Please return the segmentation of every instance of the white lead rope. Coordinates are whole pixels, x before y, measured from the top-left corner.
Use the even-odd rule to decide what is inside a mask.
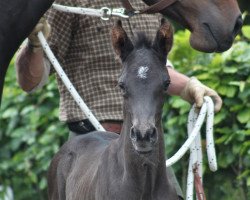
[[[100,9],[86,8],[77,7],[65,6],[57,4],[53,3],[55,4],[52,4],[52,8],[57,9],[55,10],[62,11],[68,13],[80,14],[85,15],[99,17],[103,17],[104,13],[103,14],[103,10]]]
[[[194,173],[193,172],[196,167],[197,167],[197,171],[202,183],[202,148],[200,131],[195,139],[195,140],[190,148],[190,154],[189,165],[187,183],[186,199],[188,200],[192,200],[193,198]],[[217,170],[217,161],[215,151],[213,135],[213,130],[214,110],[214,106],[213,102],[211,98],[206,96],[205,98],[204,96],[205,103],[202,105],[206,107],[206,113],[204,113],[205,116],[206,115],[206,147],[208,159],[209,168],[213,172]],[[194,128],[197,124],[198,123],[203,123],[203,121],[198,121],[198,116],[196,112],[194,111],[195,107],[193,106],[189,114],[188,119],[188,135],[191,135]],[[200,111],[200,114],[203,114],[202,111]]]
[[[206,130],[207,134],[206,133],[207,141],[207,149],[209,162],[209,166],[212,171],[216,171],[217,169],[216,157],[215,153],[213,135],[213,130],[214,106],[213,102],[210,97],[206,96],[207,97],[204,97],[205,102],[203,104],[197,118],[195,111],[195,107],[194,105],[190,111],[188,121],[188,128],[189,136],[185,143],[182,146],[172,157],[167,160],[166,161],[166,166],[168,167],[172,165],[178,161],[187,151],[195,140],[197,136],[198,136],[202,125],[205,119],[207,113],[207,126]]]
[[[90,121],[96,129],[96,130],[101,131],[105,131],[105,130],[96,118],[91,111],[87,106],[80,96],[71,82],[63,70],[58,61],[51,50],[42,32],[38,32],[38,37],[42,45],[43,49],[60,77],[70,93],[74,99],[86,116]]]
[[[123,8],[113,8],[103,7],[99,9],[90,8],[76,7],[66,6],[57,4],[53,3],[55,4],[52,4],[52,8],[56,9],[56,10],[65,12],[70,13],[80,14],[85,15],[97,17],[99,17],[103,20],[109,20],[111,16],[115,16],[123,18],[129,18],[129,16],[125,14],[125,9]]]
[[[195,104],[192,108],[189,113],[188,120],[188,127],[187,125],[188,133],[188,138],[179,150],[171,158],[166,161],[166,167],[170,166],[176,162],[185,154],[188,149],[190,149],[190,154],[188,174],[187,183],[186,200],[193,200],[194,176],[193,170],[197,167],[197,171],[202,182],[202,148],[200,132],[201,127],[204,122],[206,116],[206,147],[208,159],[209,167],[212,172],[217,171],[217,161],[215,151],[213,135],[213,131],[214,109],[214,105],[212,100],[209,96],[204,97],[204,102],[198,116],[195,110]]]

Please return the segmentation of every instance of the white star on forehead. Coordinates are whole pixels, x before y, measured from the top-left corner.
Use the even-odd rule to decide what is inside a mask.
[[[149,69],[147,66],[140,66],[137,73],[137,76],[142,79],[146,79],[147,77],[147,73]]]

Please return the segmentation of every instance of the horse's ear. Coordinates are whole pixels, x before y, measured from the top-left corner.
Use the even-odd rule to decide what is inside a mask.
[[[173,44],[173,30],[171,24],[163,18],[161,21],[161,25],[158,31],[157,32],[153,45],[153,47],[159,54],[163,59],[166,59],[167,55],[171,49]]]
[[[112,43],[115,53],[122,59],[120,60],[125,60],[125,59],[128,55],[133,49],[134,48],[132,43],[130,39],[128,37],[125,31],[122,26],[122,24],[120,20],[118,20],[112,29],[111,34]]]

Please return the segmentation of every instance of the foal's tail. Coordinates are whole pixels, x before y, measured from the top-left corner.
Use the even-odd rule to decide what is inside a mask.
[[[1,29],[0,36],[0,106],[1,102],[5,77],[8,67],[10,61],[20,45],[23,41],[29,34],[35,26],[39,20],[44,14],[52,4],[55,0],[11,0],[13,1],[5,0],[0,0],[0,11],[1,15],[0,22],[0,31]]]

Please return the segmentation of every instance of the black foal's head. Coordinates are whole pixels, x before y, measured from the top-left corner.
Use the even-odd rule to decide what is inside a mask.
[[[166,92],[170,83],[169,75],[166,66],[166,61],[167,55],[172,46],[173,38],[173,32],[170,24],[163,19],[160,27],[153,42],[148,39],[143,33],[138,34],[136,39],[132,42],[128,37],[122,26],[121,21],[118,21],[112,30],[112,38],[113,48],[122,61],[123,69],[118,82],[123,94],[124,100],[124,108],[125,116],[130,116],[132,123],[130,134],[131,141],[136,151],[140,153],[148,153],[152,151],[158,140],[158,133],[156,125],[161,119],[162,109]]]

